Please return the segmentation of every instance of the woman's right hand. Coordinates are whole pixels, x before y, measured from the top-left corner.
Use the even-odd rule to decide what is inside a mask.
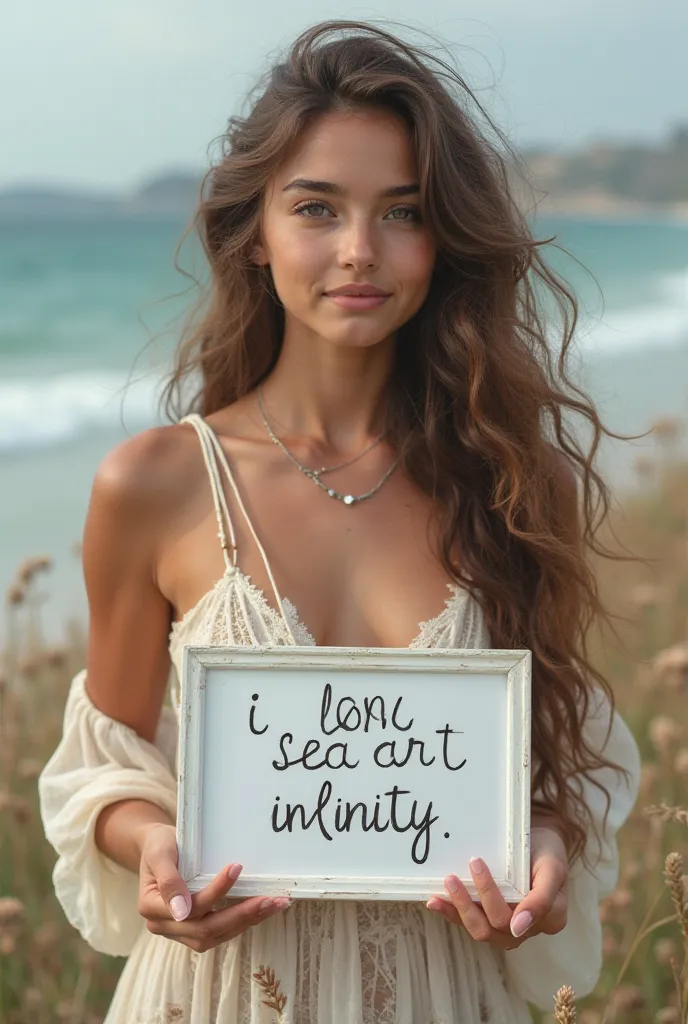
[[[213,906],[226,895],[240,874],[242,865],[233,864],[219,872],[207,886],[192,896],[178,871],[178,851],[175,826],[161,823],[146,824],[142,831],[138,911],[145,919],[150,933],[168,937],[186,945],[196,952],[204,952],[241,934],[249,928],[292,905],[288,897],[252,897],[237,902],[223,909],[213,910]]]

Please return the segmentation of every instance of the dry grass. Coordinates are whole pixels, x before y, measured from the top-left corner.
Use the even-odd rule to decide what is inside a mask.
[[[595,994],[575,1004],[575,994],[561,989],[555,1011],[538,1019],[591,1024],[688,1024],[688,900],[681,858],[688,848],[688,609],[688,463],[680,460],[669,436],[661,458],[638,463],[638,486],[614,513],[612,526],[618,538],[632,551],[653,561],[649,566],[601,561],[597,569],[601,592],[608,605],[625,620],[617,624],[620,642],[602,631],[590,640],[595,663],[613,684],[619,707],[640,745],[643,758],[642,791],[636,809],[621,835],[621,873],[618,888],[599,908],[604,931],[604,967]],[[51,560],[40,557],[25,561],[6,592],[7,644],[0,673],[0,1021],[4,1024],[52,1024],[57,1021],[92,1024],[102,1020],[124,960],[95,954],[66,922],[52,892],[51,877],[54,855],[43,836],[36,797],[36,775],[59,742],[65,700],[71,678],[84,664],[85,638],[78,624],[68,625],[63,646],[48,647],[41,634],[40,613]]]

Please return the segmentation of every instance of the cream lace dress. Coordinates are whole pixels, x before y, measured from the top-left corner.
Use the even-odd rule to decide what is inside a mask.
[[[163,707],[154,745],[96,708],[85,690],[85,669],[73,679],[65,711],[63,738],[38,780],[44,832],[59,855],[53,876],[56,893],[70,922],[97,951],[128,957],[104,1024],[480,1024],[523,1024],[531,1020],[526,1001],[551,1009],[555,989],[567,982],[581,996],[594,987],[602,961],[598,900],[616,886],[617,873],[616,833],[635,801],[639,769],[638,748],[623,721],[616,714],[605,746],[608,757],[630,770],[630,784],[608,772],[602,776],[611,789],[611,806],[602,841],[589,840],[592,871],[577,863],[571,873],[568,924],[558,936],[536,936],[508,954],[478,942],[421,904],[409,903],[296,900],[292,907],[217,948],[199,954],[180,943],[149,933],[137,911],[138,877],[104,856],[94,844],[94,824],[102,808],[125,797],[151,800],[176,818],[178,707],[183,645],[315,644],[293,605],[279,595],[264,551],[252,527],[219,440],[205,420],[195,414],[184,418],[197,432],[208,471],[226,567],[219,581],[170,631],[170,706]],[[490,641],[478,602],[454,585],[442,613],[422,625],[412,648],[490,648]],[[261,553],[274,591],[274,606],[237,566],[234,532],[222,480],[222,473]],[[265,1005],[266,994],[252,976],[262,966],[273,968],[287,1002],[281,1013]],[[591,741],[603,747],[609,722],[609,707],[602,699],[586,727]],[[606,802],[597,789],[586,782],[584,791],[600,831]]]

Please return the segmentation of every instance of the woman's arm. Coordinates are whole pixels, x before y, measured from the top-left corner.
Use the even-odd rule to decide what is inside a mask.
[[[156,583],[160,552],[169,541],[193,481],[184,460],[183,426],[148,430],[114,449],[102,462],[95,477],[84,535],[83,560],[90,615],[85,692],[89,722],[82,730],[77,722],[80,754],[72,759],[76,773],[85,769],[94,746],[102,756],[84,775],[98,789],[96,810],[86,808],[96,848],[112,861],[138,875],[138,913],[151,933],[174,939],[199,952],[221,944],[289,905],[289,899],[254,897],[222,910],[213,909],[237,880],[242,865],[230,864],[192,897],[179,871],[176,831],[170,816],[176,789],[173,767],[163,763],[155,742],[171,666],[168,645],[172,608]],[[73,917],[89,935],[94,907],[81,893]],[[84,852],[76,851],[64,873],[70,876],[65,888],[75,889],[77,861]],[[124,944],[114,941],[107,951],[120,952]],[[146,797],[160,795],[161,805]],[[55,768],[59,788],[60,772]]]
[[[153,744],[170,670],[168,639],[172,609],[156,585],[156,570],[161,544],[165,539],[172,495],[169,487],[170,439],[177,431],[164,428],[147,431],[124,442],[107,455],[96,472],[86,521],[83,546],[83,567],[89,606],[89,625],[86,688],[91,701],[101,712],[133,729],[140,736]],[[95,843],[106,856],[133,871],[138,871],[142,843],[148,824],[172,823],[165,810],[145,800],[122,800],[107,806],[99,815],[95,829]]]

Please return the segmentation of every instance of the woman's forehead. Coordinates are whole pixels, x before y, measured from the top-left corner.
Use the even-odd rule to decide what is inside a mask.
[[[417,164],[410,133],[399,117],[383,111],[338,111],[321,115],[304,130],[289,156],[280,167],[275,177],[276,190],[280,191],[293,180],[302,179],[329,182],[346,192],[359,188],[377,193],[393,186],[415,182],[417,178]]]

